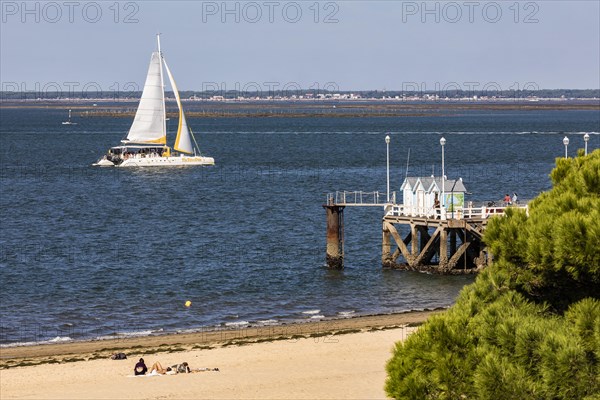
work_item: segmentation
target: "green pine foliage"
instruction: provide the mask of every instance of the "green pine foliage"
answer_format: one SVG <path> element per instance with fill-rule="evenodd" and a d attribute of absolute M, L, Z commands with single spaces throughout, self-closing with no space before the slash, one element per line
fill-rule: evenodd
<path fill-rule="evenodd" d="M 551 175 L 554 186 L 552 190 L 542 194 L 529 205 L 529 216 L 522 210 L 510 210 L 504 218 L 498 218 L 490 221 L 484 237 L 499 268 L 508 271 L 513 279 L 517 289 L 536 301 L 547 302 L 558 311 L 566 309 L 569 304 L 590 296 L 599 297 L 600 290 L 600 151 L 596 150 L 592 154 L 571 159 L 557 159 L 557 165 Z"/>
<path fill-rule="evenodd" d="M 600 400 L 600 149 L 591 154 L 571 159 L 559 159 L 551 176 L 554 186 L 552 190 L 542 194 L 530 204 L 528 212 L 512 208 L 504 216 L 490 221 L 484 238 L 494 258 L 493 264 L 479 275 L 475 282 L 462 290 L 455 305 L 442 315 L 434 316 L 403 343 L 397 343 L 387 366 L 388 377 L 385 388 L 389 396 L 398 399 L 571 399 Z"/>

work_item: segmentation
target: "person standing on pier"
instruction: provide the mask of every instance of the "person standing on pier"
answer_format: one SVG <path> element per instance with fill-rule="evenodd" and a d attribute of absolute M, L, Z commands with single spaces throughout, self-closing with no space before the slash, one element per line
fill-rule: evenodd
<path fill-rule="evenodd" d="M 505 206 L 511 205 L 511 198 L 508 193 L 506 193 L 504 199 Z"/>
<path fill-rule="evenodd" d="M 518 197 L 516 193 L 513 193 L 512 199 L 512 203 L 516 205 L 518 201 Z"/>

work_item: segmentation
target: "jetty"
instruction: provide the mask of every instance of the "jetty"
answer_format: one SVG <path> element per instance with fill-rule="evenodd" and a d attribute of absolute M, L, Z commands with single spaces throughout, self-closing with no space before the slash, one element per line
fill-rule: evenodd
<path fill-rule="evenodd" d="M 389 193 L 354 191 L 339 191 L 327 194 L 326 203 L 322 206 L 326 209 L 327 232 L 326 262 L 329 268 L 342 269 L 344 264 L 344 208 L 349 207 L 383 207 L 381 260 L 383 268 L 410 270 L 440 274 L 466 274 L 475 273 L 489 264 L 490 258 L 482 238 L 488 222 L 491 218 L 503 215 L 508 207 L 517 207 L 527 210 L 527 204 L 520 203 L 514 204 L 489 202 L 484 204 L 465 203 L 464 197 L 467 192 L 461 179 L 455 180 L 443 179 L 439 177 L 407 177 L 401 187 L 403 203 L 396 202 L 396 192 Z"/>

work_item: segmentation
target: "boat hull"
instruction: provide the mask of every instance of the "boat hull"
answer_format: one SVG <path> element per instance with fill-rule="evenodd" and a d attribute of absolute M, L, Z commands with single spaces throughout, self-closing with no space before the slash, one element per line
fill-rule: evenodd
<path fill-rule="evenodd" d="M 120 168 L 143 167 L 169 167 L 192 166 L 210 166 L 215 164 L 214 159 L 215 158 L 202 156 L 180 156 L 176 157 L 141 157 L 139 158 L 135 157 L 129 158 L 117 165 L 108 160 L 101 160 L 93 165 L 98 166 L 114 166 Z"/>
<path fill-rule="evenodd" d="M 97 163 L 91 164 L 94 166 L 103 166 L 101 167 L 110 166 L 115 166 L 115 165 L 112 161 L 105 159 L 107 158 L 102 158 L 104 159 L 100 159 Z"/>

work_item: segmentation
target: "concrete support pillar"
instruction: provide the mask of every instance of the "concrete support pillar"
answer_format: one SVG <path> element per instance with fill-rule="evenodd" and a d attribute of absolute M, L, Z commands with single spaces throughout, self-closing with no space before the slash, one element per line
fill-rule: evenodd
<path fill-rule="evenodd" d="M 326 210 L 327 232 L 326 257 L 327 267 L 335 269 L 343 269 L 343 259 L 344 253 L 343 249 L 344 245 L 343 228 L 343 212 L 344 206 L 330 205 L 322 205 Z"/>

